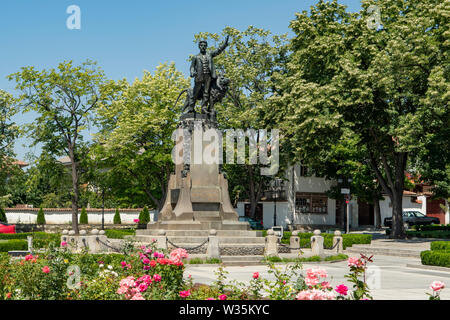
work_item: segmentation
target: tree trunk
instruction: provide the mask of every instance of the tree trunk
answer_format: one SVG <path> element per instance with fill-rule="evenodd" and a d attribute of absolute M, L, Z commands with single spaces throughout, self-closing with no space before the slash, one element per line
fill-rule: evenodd
<path fill-rule="evenodd" d="M 71 171 L 72 181 L 72 230 L 76 233 L 74 234 L 79 234 L 78 219 L 78 211 L 79 193 L 78 172 L 77 167 L 77 163 L 75 157 L 74 151 L 72 147 L 70 147 L 69 150 L 69 155 L 71 162 L 71 167 L 72 173 Z"/>
<path fill-rule="evenodd" d="M 373 198 L 375 221 L 375 227 L 378 229 L 380 229 L 382 225 L 381 216 L 381 211 L 378 196 L 377 194 L 373 194 Z"/>
<path fill-rule="evenodd" d="M 392 204 L 392 227 L 391 238 L 396 239 L 404 239 L 406 236 L 405 229 L 403 224 L 402 207 L 402 202 L 403 190 L 400 191 L 402 192 L 396 192 L 391 200 Z"/>

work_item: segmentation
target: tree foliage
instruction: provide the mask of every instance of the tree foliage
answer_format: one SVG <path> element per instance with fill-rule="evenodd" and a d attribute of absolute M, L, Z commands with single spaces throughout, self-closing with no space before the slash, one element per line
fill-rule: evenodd
<path fill-rule="evenodd" d="M 285 94 L 273 98 L 273 103 L 286 119 L 284 126 L 294 154 L 314 165 L 327 156 L 336 144 L 343 141 L 343 137 L 350 134 L 362 156 L 359 161 L 369 166 L 383 190 L 391 199 L 393 206 L 393 237 L 404 237 L 401 205 L 404 183 L 404 175 L 408 157 L 421 151 L 433 136 L 439 132 L 449 105 L 443 101 L 448 95 L 439 90 L 448 80 L 448 25 L 444 21 L 449 4 L 431 0 L 421 1 L 396 2 L 381 0 L 377 1 L 363 1 L 361 12 L 348 13 L 346 7 L 334 1 L 330 2 L 319 1 L 309 12 L 298 13 L 290 25 L 295 34 L 291 44 L 292 55 L 285 83 Z M 368 27 L 367 20 L 371 18 L 367 9 L 371 5 L 377 5 L 381 11 L 381 25 L 378 29 Z"/>
<path fill-rule="evenodd" d="M 99 159 L 104 159 L 112 169 L 110 173 L 112 192 L 116 195 L 120 204 L 146 204 L 161 208 L 166 196 L 168 179 L 174 167 L 171 157 L 172 149 L 174 145 L 171 137 L 175 129 L 180 112 L 180 108 L 174 108 L 175 101 L 182 90 L 188 87 L 188 82 L 176 68 L 174 64 L 164 64 L 157 67 L 153 74 L 145 70 L 142 79 L 137 79 L 130 85 L 126 80 L 110 81 L 103 89 L 104 100 L 98 112 L 97 120 L 101 127 L 101 131 L 96 137 L 98 145 L 95 151 Z"/>
<path fill-rule="evenodd" d="M 33 139 L 33 144 L 42 143 L 43 149 L 51 154 L 59 156 L 65 155 L 69 157 L 71 164 L 72 186 L 71 194 L 72 210 L 72 228 L 78 234 L 79 180 L 79 161 L 85 156 L 82 152 L 83 140 L 82 131 L 88 128 L 94 110 L 97 106 L 100 98 L 99 89 L 104 80 L 104 75 L 102 70 L 98 68 L 94 62 L 88 61 L 83 63 L 79 66 L 74 66 L 71 61 L 66 61 L 59 64 L 56 69 L 38 71 L 33 67 L 23 67 L 20 72 L 8 76 L 10 80 L 16 80 L 16 89 L 20 91 L 19 101 L 25 112 L 32 110 L 38 113 L 38 117 L 27 127 L 29 137 Z"/>

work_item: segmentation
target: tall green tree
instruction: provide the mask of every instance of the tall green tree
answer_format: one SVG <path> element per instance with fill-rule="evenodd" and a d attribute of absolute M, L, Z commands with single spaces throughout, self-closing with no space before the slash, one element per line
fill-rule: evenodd
<path fill-rule="evenodd" d="M 228 48 L 220 55 L 214 59 L 217 70 L 230 80 L 230 89 L 222 103 L 216 106 L 219 125 L 221 130 L 234 129 L 242 129 L 245 133 L 249 128 L 254 130 L 267 129 L 270 136 L 270 129 L 278 129 L 277 121 L 271 117 L 268 102 L 271 96 L 275 94 L 276 83 L 285 71 L 285 67 L 288 56 L 288 42 L 287 35 L 276 35 L 267 30 L 250 26 L 244 31 L 229 27 L 224 28 L 221 34 L 203 32 L 195 35 L 195 43 L 202 39 L 207 40 L 211 43 L 227 36 L 231 39 Z M 239 197 L 249 199 L 250 205 L 250 216 L 254 217 L 257 204 L 266 190 L 268 183 L 273 176 L 261 175 L 261 167 L 268 166 L 260 163 L 256 165 L 249 161 L 249 151 L 247 147 L 245 164 L 226 164 L 224 169 L 230 179 L 230 191 L 234 196 L 239 189 Z M 278 170 L 274 170 L 274 175 L 282 175 L 284 166 L 281 162 Z"/>
<path fill-rule="evenodd" d="M 431 0 L 396 1 L 380 0 L 376 1 L 363 1 L 361 12 L 350 13 L 336 1 L 328 2 L 320 1 L 308 12 L 297 13 L 296 18 L 290 25 L 295 34 L 291 44 L 292 55 L 285 83 L 285 94 L 273 101 L 285 119 L 284 130 L 298 157 L 311 161 L 317 160 L 331 149 L 347 130 L 351 131 L 353 138 L 364 153 L 364 163 L 369 165 L 383 191 L 390 198 L 393 208 L 393 238 L 404 238 L 405 234 L 402 218 L 402 198 L 404 186 L 404 174 L 409 157 L 417 153 L 429 142 L 427 138 L 442 122 L 442 115 L 448 113 L 448 103 L 441 103 L 447 93 L 438 90 L 448 79 L 448 43 L 449 24 L 445 22 L 449 3 Z M 368 7 L 375 4 L 380 10 L 380 25 L 373 27 L 374 13 Z"/>
<path fill-rule="evenodd" d="M 71 194 L 72 210 L 72 229 L 77 233 L 79 232 L 78 223 L 79 193 L 79 162 L 84 155 L 80 153 L 80 148 L 83 144 L 82 131 L 86 129 L 100 98 L 99 88 L 104 80 L 103 72 L 94 62 L 88 61 L 74 67 L 72 61 L 66 61 L 59 64 L 57 68 L 39 71 L 32 67 L 25 67 L 19 72 L 10 75 L 9 79 L 17 82 L 16 89 L 20 91 L 19 101 L 25 112 L 33 110 L 38 113 L 38 117 L 28 127 L 29 137 L 34 140 L 34 144 L 43 143 L 43 149 L 52 154 L 60 156 L 65 155 L 69 157 L 71 164 L 72 190 Z"/>
<path fill-rule="evenodd" d="M 6 191 L 7 179 L 9 179 L 11 172 L 14 168 L 11 164 L 13 155 L 13 144 L 19 133 L 19 127 L 12 122 L 11 117 L 16 113 L 16 109 L 14 107 L 14 100 L 11 94 L 0 89 L 0 196 L 6 195 Z"/>
<path fill-rule="evenodd" d="M 125 80 L 111 81 L 102 88 L 104 99 L 98 111 L 97 120 L 101 127 L 101 131 L 96 137 L 95 157 L 103 160 L 112 169 L 108 174 L 111 180 L 117 183 L 111 183 L 112 191 L 119 201 L 129 202 L 134 199 L 144 202 L 143 205 L 149 205 L 161 209 L 165 200 L 167 189 L 167 183 L 174 166 L 171 156 L 173 146 L 172 135 L 176 128 L 177 120 L 180 114 L 180 106 L 174 106 L 176 100 L 181 91 L 188 87 L 188 80 L 176 69 L 174 64 L 163 64 L 158 66 L 153 74 L 145 70 L 142 79 L 137 79 L 131 84 Z"/>

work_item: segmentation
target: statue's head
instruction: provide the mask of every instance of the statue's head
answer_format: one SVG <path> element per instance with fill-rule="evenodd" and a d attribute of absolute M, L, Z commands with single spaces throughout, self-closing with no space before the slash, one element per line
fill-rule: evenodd
<path fill-rule="evenodd" d="M 208 45 L 207 41 L 203 40 L 201 41 L 200 41 L 198 45 L 200 50 L 202 53 L 206 52 L 206 50 L 208 46 Z"/>

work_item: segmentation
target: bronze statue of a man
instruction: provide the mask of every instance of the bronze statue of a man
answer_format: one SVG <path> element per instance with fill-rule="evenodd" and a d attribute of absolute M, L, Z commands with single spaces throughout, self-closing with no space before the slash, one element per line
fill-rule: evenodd
<path fill-rule="evenodd" d="M 200 41 L 199 44 L 200 53 L 193 57 L 190 69 L 191 77 L 194 78 L 194 88 L 189 103 L 188 112 L 193 112 L 197 100 L 202 100 L 201 105 L 202 113 L 206 113 L 210 97 L 210 91 L 212 82 L 217 78 L 217 76 L 214 64 L 213 58 L 223 52 L 228 45 L 229 37 L 228 35 L 225 41 L 218 49 L 211 51 L 207 51 L 208 45 L 206 41 Z"/>

